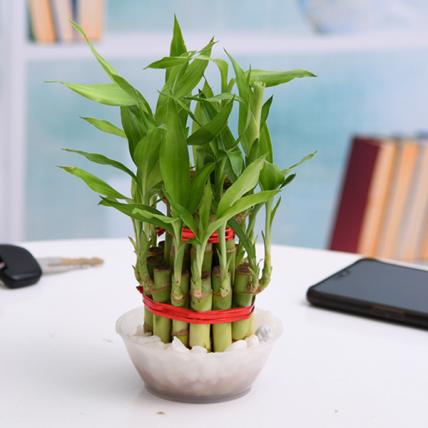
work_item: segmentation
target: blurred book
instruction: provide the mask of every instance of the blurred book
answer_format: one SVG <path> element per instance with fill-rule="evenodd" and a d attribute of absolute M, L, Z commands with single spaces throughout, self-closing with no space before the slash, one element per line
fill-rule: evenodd
<path fill-rule="evenodd" d="M 363 224 L 364 213 L 368 202 L 370 187 L 376 164 L 378 158 L 380 153 L 380 146 L 375 139 L 370 138 L 356 137 L 353 142 L 343 183 L 333 232 L 330 244 L 330 248 L 338 251 L 357 252 L 359 240 Z"/>
<path fill-rule="evenodd" d="M 352 143 L 330 243 L 330 248 L 335 250 L 360 253 L 367 256 L 397 259 L 411 261 L 428 259 L 428 223 L 428 143 L 422 138 L 355 137 Z"/>
<path fill-rule="evenodd" d="M 379 146 L 379 153 L 375 163 L 372 181 L 370 187 L 369 194 L 363 216 L 363 223 L 361 233 L 358 239 L 357 252 L 372 256 L 376 254 L 376 246 L 378 241 L 386 211 L 388 198 L 390 194 L 394 165 L 397 154 L 397 147 L 393 139 L 381 142 L 375 140 L 373 143 Z"/>
<path fill-rule="evenodd" d="M 400 237 L 400 242 L 398 246 L 398 258 L 405 260 L 413 260 L 419 258 L 428 260 L 428 251 L 425 255 L 422 246 L 428 231 L 428 224 L 425 223 L 428 221 L 428 141 L 421 141 L 420 150 L 414 175 L 412 185 L 413 191 L 409 193 L 409 200 L 408 200 Z"/>
<path fill-rule="evenodd" d="M 31 21 L 31 31 L 32 35 L 37 42 L 44 43 L 54 43 L 56 39 L 54 24 L 50 2 L 50 0 L 28 0 L 28 4 Z"/>
<path fill-rule="evenodd" d="M 92 40 L 100 40 L 102 36 L 103 30 L 104 2 L 104 0 L 73 0 L 73 11 L 75 20 L 79 23 L 84 30 L 88 38 Z"/>
<path fill-rule="evenodd" d="M 59 42 L 64 42 L 68 43 L 73 41 L 74 37 L 73 33 L 74 33 L 71 22 L 73 18 L 72 7 L 71 0 L 51 0 L 51 5 L 56 34 L 56 37 Z"/>
<path fill-rule="evenodd" d="M 398 246 L 398 240 L 400 229 L 405 219 L 404 215 L 408 201 L 410 193 L 413 190 L 411 186 L 416 164 L 418 152 L 418 144 L 412 140 L 404 140 L 398 142 L 398 154 L 396 162 L 394 166 L 394 175 L 390 190 L 390 195 L 387 205 L 379 241 L 377 248 L 376 255 L 385 258 L 397 258 Z"/>
<path fill-rule="evenodd" d="M 76 35 L 71 24 L 72 20 L 78 22 L 84 29 L 89 39 L 94 40 L 101 40 L 103 29 L 104 7 L 104 0 L 28 0 L 29 20 L 31 38 L 39 43 L 47 43 L 60 42 L 67 43 L 80 40 Z"/>

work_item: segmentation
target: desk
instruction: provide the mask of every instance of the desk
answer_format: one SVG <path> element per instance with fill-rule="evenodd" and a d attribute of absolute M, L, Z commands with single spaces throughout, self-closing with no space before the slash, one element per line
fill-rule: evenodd
<path fill-rule="evenodd" d="M 115 334 L 114 325 L 117 318 L 124 312 L 140 304 L 140 297 L 135 290 L 131 268 L 134 258 L 130 243 L 125 240 L 83 240 L 27 243 L 26 247 L 38 256 L 58 255 L 71 256 L 102 256 L 105 260 L 104 267 L 42 278 L 38 285 L 18 290 L 0 289 L 0 426 L 6 428 L 167 427 L 211 427 L 366 428 L 399 427 L 426 428 L 428 424 L 428 332 L 311 307 L 305 302 L 305 292 L 309 286 L 355 260 L 358 256 L 325 251 L 277 246 L 273 250 L 273 280 L 268 289 L 258 297 L 258 306 L 272 310 L 284 323 L 285 331 L 250 393 L 241 399 L 220 404 L 194 405 L 170 402 L 155 397 L 146 392 L 126 353 L 122 340 Z"/>

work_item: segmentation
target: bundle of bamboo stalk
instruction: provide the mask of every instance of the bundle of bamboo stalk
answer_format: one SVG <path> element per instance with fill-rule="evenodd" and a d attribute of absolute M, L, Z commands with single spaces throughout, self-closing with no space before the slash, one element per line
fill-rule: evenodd
<path fill-rule="evenodd" d="M 158 246 L 150 248 L 148 262 L 149 273 L 152 280 L 151 286 L 144 289 L 145 295 L 160 303 L 169 303 L 175 306 L 190 308 L 196 311 L 226 310 L 235 307 L 244 307 L 252 305 L 257 291 L 252 282 L 250 266 L 243 260 L 237 262 L 236 255 L 239 250 L 239 246 L 234 239 L 222 240 L 215 244 L 207 243 L 202 257 L 201 289 L 197 288 L 196 283 L 191 281 L 190 272 L 195 269 L 197 246 L 189 244 L 177 245 L 173 238 L 167 236 L 165 240 L 159 242 Z M 164 343 L 170 342 L 173 336 L 179 338 L 185 346 L 204 346 L 208 351 L 223 352 L 233 341 L 244 339 L 253 334 L 252 317 L 240 321 L 217 324 L 193 324 L 180 321 L 153 314 L 148 308 L 145 313 L 144 332 L 159 336 Z M 181 265 L 181 272 L 173 276 L 174 268 L 177 264 Z M 175 256 L 183 251 L 182 261 L 175 262 Z M 225 254 L 226 258 L 225 263 L 221 263 L 220 259 Z"/>
<path fill-rule="evenodd" d="M 252 306 L 256 294 L 266 288 L 271 278 L 271 259 L 272 223 L 281 200 L 278 195 L 295 177 L 294 168 L 311 158 L 313 153 L 287 168 L 282 169 L 274 162 L 272 145 L 267 121 L 273 97 L 264 101 L 264 89 L 314 74 L 304 70 L 276 71 L 243 69 L 231 55 L 227 53 L 235 76 L 229 79 L 229 61 L 212 57 L 213 39 L 199 51 L 187 50 L 179 24 L 175 18 L 170 55 L 150 64 L 145 68 L 165 70 L 165 81 L 154 111 L 141 93 L 119 74 L 96 50 L 90 41 L 86 40 L 97 60 L 111 80 L 108 84 L 88 85 L 60 82 L 76 93 L 96 102 L 120 107 L 121 128 L 105 120 L 93 118 L 83 118 L 100 130 L 126 139 L 134 169 L 100 154 L 68 149 L 96 163 L 113 167 L 129 175 L 131 182 L 131 196 L 124 195 L 99 178 L 77 167 L 61 167 L 66 171 L 80 178 L 102 198 L 99 204 L 115 208 L 132 219 L 135 235 L 131 240 L 136 254 L 135 276 L 146 297 L 156 302 L 189 309 L 196 312 L 223 311 L 231 308 Z M 251 317 L 221 324 L 189 323 L 154 314 L 146 307 L 144 323 L 145 332 L 159 336 L 164 343 L 177 336 L 187 347 L 199 346 L 218 352 L 224 351 L 233 341 L 243 339 L 252 334 Z M 264 246 L 263 268 L 260 269 L 256 254 L 256 217 L 264 211 L 264 226 L 261 232 Z M 218 68 L 220 79 L 220 92 L 216 94 L 204 75 L 210 62 Z M 232 132 L 230 118 L 235 105 L 238 110 L 237 133 Z M 165 231 L 165 238 L 160 241 L 158 234 L 160 228 Z M 85 36 L 81 28 L 75 23 L 75 29 Z"/>

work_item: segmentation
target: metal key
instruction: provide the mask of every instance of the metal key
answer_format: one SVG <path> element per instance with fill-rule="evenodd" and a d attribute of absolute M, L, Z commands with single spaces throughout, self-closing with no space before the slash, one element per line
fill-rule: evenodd
<path fill-rule="evenodd" d="M 48 257 L 36 259 L 29 251 L 24 248 L 14 245 L 4 244 L 0 246 L 0 280 L 9 288 L 19 288 L 35 284 L 38 282 L 42 274 L 53 274 L 65 272 L 78 269 L 82 269 L 100 265 L 104 262 L 102 259 L 96 257 L 90 258 L 76 258 Z"/>

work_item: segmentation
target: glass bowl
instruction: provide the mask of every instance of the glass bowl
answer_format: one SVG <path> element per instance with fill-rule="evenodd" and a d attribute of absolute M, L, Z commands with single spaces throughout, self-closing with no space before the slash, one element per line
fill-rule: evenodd
<path fill-rule="evenodd" d="M 170 400 L 198 403 L 224 401 L 240 397 L 249 391 L 252 384 L 263 367 L 275 342 L 282 333 L 282 323 L 268 311 L 256 310 L 254 314 L 255 329 L 261 328 L 271 333 L 256 344 L 249 338 L 243 348 L 228 351 L 207 353 L 202 349 L 187 350 L 184 346 L 175 347 L 161 343 L 157 337 L 143 335 L 141 326 L 144 318 L 144 308 L 140 307 L 123 314 L 116 323 L 116 331 L 122 338 L 133 363 L 144 382 L 148 391 L 154 394 Z"/>

